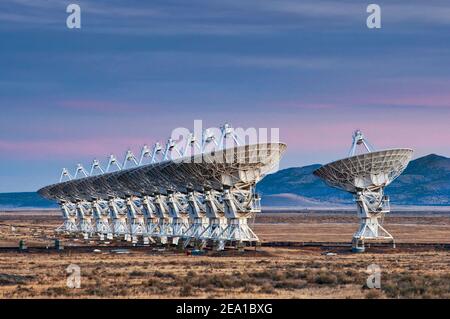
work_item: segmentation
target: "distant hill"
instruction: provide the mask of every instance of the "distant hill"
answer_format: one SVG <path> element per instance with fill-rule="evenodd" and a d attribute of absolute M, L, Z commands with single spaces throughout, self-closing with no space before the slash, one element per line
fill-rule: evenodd
<path fill-rule="evenodd" d="M 313 171 L 320 167 L 320 163 L 303 167 L 295 167 L 281 170 L 276 173 L 266 176 L 257 186 L 257 191 L 262 195 L 262 204 L 265 206 L 326 206 L 334 204 L 345 204 L 352 203 L 352 195 L 327 186 L 321 179 L 313 175 Z"/>
<path fill-rule="evenodd" d="M 388 192 L 391 197 L 403 205 L 408 203 L 425 205 L 450 205 L 450 159 L 436 154 L 432 154 L 412 161 L 401 176 L 388 187 Z"/>
<path fill-rule="evenodd" d="M 343 191 L 329 187 L 320 179 L 311 173 L 321 165 L 317 165 L 289 168 L 267 176 L 257 185 L 257 190 L 263 195 L 262 204 L 266 206 L 327 206 L 339 204 L 353 204 L 351 195 Z M 450 158 L 432 154 L 427 156 L 411 161 L 401 176 L 386 188 L 386 193 L 390 196 L 393 203 L 399 205 L 450 205 Z"/>
<path fill-rule="evenodd" d="M 320 179 L 311 173 L 321 165 L 317 164 L 303 167 L 295 167 L 282 170 L 267 176 L 257 185 L 257 190 L 262 196 L 262 206 L 309 207 L 335 207 L 343 205 L 353 205 L 352 195 L 340 190 L 329 187 Z M 450 158 L 433 154 L 411 161 L 402 175 L 398 178 L 385 190 L 390 197 L 393 204 L 400 205 L 419 205 L 424 206 L 435 205 L 450 206 Z M 0 209 L 23 208 L 53 208 L 57 207 L 55 203 L 44 199 L 36 193 L 8 193 L 0 195 Z"/>
<path fill-rule="evenodd" d="M 35 192 L 27 192 L 25 193 L 0 193 L 0 209 L 7 209 L 30 208 L 55 208 L 58 206 L 54 202 L 47 200 L 43 198 Z"/>

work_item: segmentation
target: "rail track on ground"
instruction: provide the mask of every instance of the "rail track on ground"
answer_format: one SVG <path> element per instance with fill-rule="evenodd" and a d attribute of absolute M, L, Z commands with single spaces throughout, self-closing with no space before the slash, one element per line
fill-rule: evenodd
<path fill-rule="evenodd" d="M 99 244 L 74 245 L 66 245 L 59 250 L 52 246 L 32 246 L 22 250 L 17 246 L 0 247 L 0 253 L 17 252 L 42 253 L 67 252 L 92 253 L 102 253 L 107 252 L 111 253 L 124 254 L 136 251 L 156 253 L 165 253 L 170 252 L 185 253 L 191 250 L 184 250 L 176 246 L 164 245 L 137 245 L 117 243 L 105 244 Z M 351 243 L 339 242 L 318 242 L 278 241 L 271 241 L 269 242 L 262 242 L 259 246 L 246 247 L 245 251 L 250 251 L 259 250 L 265 248 L 275 248 L 308 249 L 317 249 L 325 251 L 338 251 L 342 252 L 351 250 Z M 366 246 L 368 252 L 393 252 L 422 250 L 450 250 L 450 243 L 396 243 L 395 249 L 392 244 L 376 243 L 371 243 Z M 238 251 L 234 248 L 226 248 L 226 251 Z M 211 249 L 207 249 L 206 252 L 211 252 Z"/>

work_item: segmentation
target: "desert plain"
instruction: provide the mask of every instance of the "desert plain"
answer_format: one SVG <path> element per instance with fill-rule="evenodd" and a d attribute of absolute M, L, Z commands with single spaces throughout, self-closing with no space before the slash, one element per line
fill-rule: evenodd
<path fill-rule="evenodd" d="M 250 247 L 243 251 L 228 249 L 222 253 L 208 250 L 202 255 L 193 255 L 174 247 L 134 247 L 126 242 L 103 243 L 93 240 L 85 241 L 80 238 L 61 237 L 53 232 L 61 222 L 59 211 L 0 211 L 0 298 L 224 298 L 450 298 L 450 211 L 426 212 L 409 211 L 393 213 L 386 217 L 384 225 L 396 237 L 397 247 L 393 248 L 387 245 L 368 247 L 365 253 L 351 253 L 349 244 L 358 224 L 353 212 L 311 211 L 267 212 L 259 214 L 251 224 L 262 243 L 261 247 Z M 69 288 L 67 284 L 70 274 L 66 271 L 71 264 L 80 268 L 80 288 Z M 368 279 L 374 266 L 379 268 L 380 288 L 368 288 Z M 64 249 L 59 251 L 53 248 L 55 238 L 60 238 Z M 24 241 L 29 250 L 22 252 L 17 249 L 20 240 Z"/>

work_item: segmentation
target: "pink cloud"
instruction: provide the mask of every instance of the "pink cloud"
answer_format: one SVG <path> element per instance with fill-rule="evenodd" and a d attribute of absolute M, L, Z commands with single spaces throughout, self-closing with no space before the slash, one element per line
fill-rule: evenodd
<path fill-rule="evenodd" d="M 387 105 L 404 106 L 409 106 L 432 107 L 437 107 L 450 108 L 450 95 L 420 95 L 415 94 L 417 95 L 399 96 L 375 98 L 369 100 L 374 103 L 378 103 Z"/>
<path fill-rule="evenodd" d="M 336 122 L 321 121 L 309 121 L 299 122 L 298 125 L 287 125 L 280 130 L 281 139 L 289 145 L 289 149 L 310 152 L 320 152 L 327 151 L 330 153 L 336 153 L 345 154 L 351 143 L 351 135 L 355 129 L 361 129 L 373 145 L 379 149 L 387 148 L 404 147 L 418 149 L 433 149 L 437 153 L 447 153 L 450 146 L 450 131 L 445 119 L 438 121 L 428 122 L 424 122 L 419 119 L 414 121 L 407 119 L 404 121 L 398 121 L 398 118 L 385 119 L 381 121 L 369 121 L 362 119 L 358 122 L 351 119 L 347 121 L 342 121 L 342 119 L 336 118 Z"/>
<path fill-rule="evenodd" d="M 449 114 L 443 98 L 431 95 L 424 96 L 424 101 L 434 101 L 435 109 L 424 108 L 376 107 L 366 105 L 377 99 L 379 103 L 402 103 L 411 102 L 402 97 L 392 96 L 367 98 L 362 96 L 350 98 L 347 105 L 343 106 L 339 103 L 327 103 L 284 101 L 279 103 L 271 102 L 274 106 L 265 105 L 260 112 L 245 112 L 234 114 L 214 112 L 202 115 L 213 118 L 207 121 L 213 125 L 219 125 L 218 119 L 228 119 L 234 126 L 249 127 L 279 127 L 281 141 L 288 143 L 288 156 L 292 156 L 296 159 L 306 153 L 309 157 L 320 156 L 331 159 L 341 155 L 345 155 L 350 145 L 352 132 L 356 129 L 361 129 L 376 148 L 409 147 L 425 152 L 431 152 L 449 155 L 450 143 L 450 133 L 448 122 Z M 142 145 L 155 143 L 154 137 L 164 137 L 163 132 L 169 134 L 167 127 L 193 124 L 188 120 L 178 123 L 160 118 L 151 125 L 146 125 L 147 118 L 143 116 L 135 116 L 133 128 L 121 127 L 122 117 L 95 125 L 96 120 L 89 119 L 82 123 L 86 127 L 81 132 L 77 123 L 72 121 L 62 126 L 49 126 L 33 123 L 35 126 L 24 126 L 21 130 L 27 133 L 15 138 L 22 138 L 18 142 L 11 140 L 0 140 L 0 152 L 10 154 L 9 157 L 48 159 L 53 157 L 74 160 L 89 160 L 96 157 L 103 162 L 112 151 L 120 158 L 130 146 L 137 155 Z M 87 112 L 95 101 L 71 101 L 74 107 L 86 108 L 83 113 Z M 98 110 L 102 110 L 123 107 L 120 103 L 98 103 Z M 365 104 L 359 104 L 358 99 L 366 99 Z M 43 135 L 48 128 L 52 134 Z"/>

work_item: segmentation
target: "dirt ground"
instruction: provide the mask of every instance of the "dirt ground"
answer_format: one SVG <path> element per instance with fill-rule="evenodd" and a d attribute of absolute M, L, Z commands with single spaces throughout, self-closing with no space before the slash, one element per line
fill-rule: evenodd
<path fill-rule="evenodd" d="M 313 213 L 271 213 L 258 215 L 253 228 L 263 241 L 299 241 L 306 242 L 310 241 L 315 242 L 349 242 L 353 234 L 358 229 L 358 220 L 354 212 L 337 214 L 323 213 Z M 385 228 L 394 236 L 397 242 L 402 243 L 429 243 L 450 242 L 450 214 L 424 214 L 399 213 L 386 216 L 384 223 Z"/>
<path fill-rule="evenodd" d="M 192 256 L 172 248 L 133 248 L 117 251 L 112 247 L 99 247 L 96 252 L 88 245 L 98 244 L 69 239 L 62 240 L 65 249 L 59 252 L 44 247 L 53 245 L 54 236 L 53 229 L 62 222 L 57 212 L 0 212 L 0 247 L 16 246 L 22 238 L 31 249 L 27 252 L 0 248 L 0 298 L 450 298 L 450 253 L 447 245 L 401 246 L 397 248 L 369 249 L 364 254 L 352 254 L 347 247 L 270 247 L 250 248 L 243 252 L 231 250 L 220 253 L 209 251 L 203 256 Z M 356 219 L 351 215 L 296 213 L 262 214 L 256 218 L 253 228 L 263 241 L 324 242 L 348 243 L 357 226 Z M 418 216 L 405 214 L 386 218 L 385 226 L 396 238 L 398 243 L 450 243 L 450 214 Z M 67 287 L 67 280 L 72 278 L 66 271 L 71 264 L 80 268 L 81 288 L 74 289 Z M 380 289 L 369 289 L 366 284 L 369 275 L 367 268 L 371 265 L 380 269 Z M 86 246 L 85 250 L 75 250 L 74 246 Z"/>

